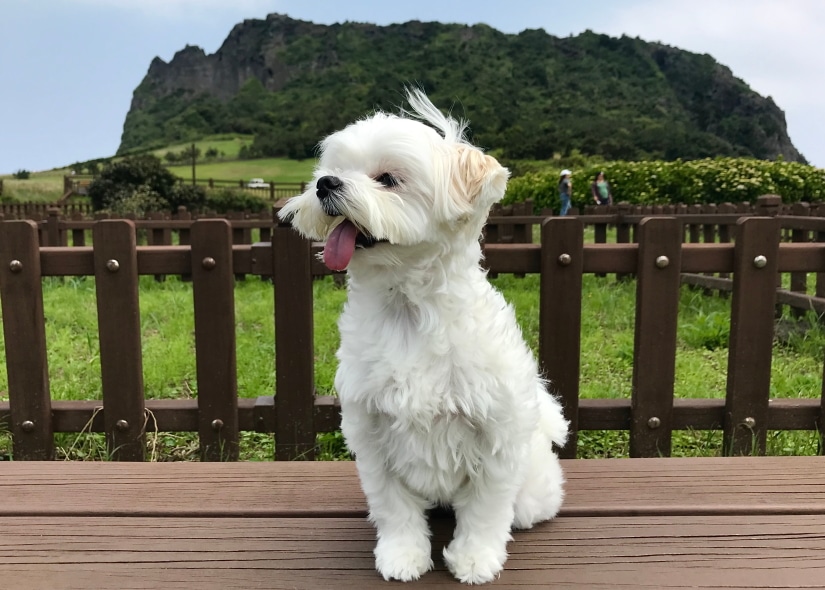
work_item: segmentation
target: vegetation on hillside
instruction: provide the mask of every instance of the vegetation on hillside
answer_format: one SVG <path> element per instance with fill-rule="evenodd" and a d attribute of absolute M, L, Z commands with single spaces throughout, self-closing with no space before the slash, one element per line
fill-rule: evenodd
<path fill-rule="evenodd" d="M 485 25 L 469 26 L 414 22 L 384 27 L 354 23 L 321 26 L 271 14 L 266 21 L 246 21 L 234 29 L 218 53 L 208 56 L 196 48 L 186 48 L 169 65 L 157 58 L 134 94 L 133 106 L 125 121 L 120 153 L 160 146 L 220 132 L 254 134 L 254 142 L 241 150 L 241 157 L 284 156 L 297 159 L 313 157 L 320 138 L 377 108 L 395 112 L 403 101 L 402 87 L 411 83 L 423 86 L 437 105 L 471 121 L 472 140 L 506 159 L 546 159 L 575 152 L 621 160 L 695 158 L 719 156 L 802 159 L 787 137 L 783 112 L 769 99 L 762 98 L 708 55 L 699 55 L 629 37 L 615 38 L 587 31 L 575 37 L 558 38 L 536 29 L 509 36 Z M 246 81 L 233 92 L 227 91 L 227 80 Z"/>

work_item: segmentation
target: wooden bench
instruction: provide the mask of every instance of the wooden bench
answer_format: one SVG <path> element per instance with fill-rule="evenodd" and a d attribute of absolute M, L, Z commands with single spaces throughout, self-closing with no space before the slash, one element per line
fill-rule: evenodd
<path fill-rule="evenodd" d="M 352 463 L 66 463 L 14 462 L 0 466 L 0 578 L 5 589 L 158 588 L 166 589 L 345 588 L 401 587 L 381 580 L 373 566 L 374 531 L 366 519 L 366 507 Z M 575 589 L 702 588 L 809 588 L 825 586 L 825 457 L 566 460 L 567 500 L 556 520 L 514 534 L 506 569 L 492 587 Z M 460 588 L 445 569 L 440 554 L 455 525 L 449 514 L 431 514 L 435 568 L 413 586 Z"/>

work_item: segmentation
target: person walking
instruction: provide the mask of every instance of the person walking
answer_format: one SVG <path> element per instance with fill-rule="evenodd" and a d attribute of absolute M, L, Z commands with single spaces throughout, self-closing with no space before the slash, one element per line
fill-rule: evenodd
<path fill-rule="evenodd" d="M 613 201 L 609 183 L 605 178 L 604 173 L 600 171 L 596 175 L 593 182 L 591 184 L 591 195 L 595 204 L 598 205 L 612 205 Z"/>
<path fill-rule="evenodd" d="M 558 187 L 561 201 L 560 216 L 566 216 L 571 206 L 572 186 L 571 171 L 567 169 L 561 170 L 561 174 Z"/>

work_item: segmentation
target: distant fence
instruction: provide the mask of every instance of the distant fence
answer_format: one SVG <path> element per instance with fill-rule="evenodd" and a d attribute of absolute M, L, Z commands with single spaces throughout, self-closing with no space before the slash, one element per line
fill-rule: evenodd
<path fill-rule="evenodd" d="M 0 221 L 0 282 L 10 401 L 0 403 L 0 417 L 13 433 L 14 459 L 51 459 L 54 454 L 53 432 L 105 432 L 112 457 L 119 460 L 144 460 L 146 430 L 199 432 L 203 460 L 237 459 L 239 431 L 274 432 L 277 459 L 308 459 L 314 456 L 317 433 L 337 430 L 341 421 L 335 397 L 315 396 L 312 279 L 331 273 L 316 257 L 322 246 L 303 239 L 285 223 L 272 224 L 270 241 L 235 245 L 233 236 L 242 220 L 200 220 L 189 223 L 187 245 L 138 246 L 138 220 L 103 220 L 90 223 L 93 247 L 43 247 L 39 224 L 31 221 Z M 783 226 L 820 240 L 825 236 L 825 219 L 805 218 L 791 222 L 772 216 L 739 216 L 713 220 L 716 228 L 729 227 L 731 241 L 683 242 L 685 227 L 699 220 L 662 216 L 641 218 L 604 216 L 541 219 L 541 244 L 521 243 L 484 244 L 484 263 L 493 273 L 540 273 L 538 356 L 542 369 L 560 394 L 573 434 L 561 454 L 574 457 L 579 430 L 629 430 L 631 456 L 669 456 L 673 429 L 723 430 L 726 454 L 765 453 L 767 430 L 823 430 L 824 399 L 770 399 L 770 372 L 778 273 L 825 273 L 825 242 L 804 240 L 782 243 Z M 146 400 L 143 393 L 138 275 L 191 274 L 194 294 L 195 342 L 198 391 L 196 399 Z M 579 399 L 582 278 L 583 273 L 633 275 L 637 278 L 632 398 L 626 399 Z M 95 276 L 102 380 L 102 401 L 54 401 L 50 399 L 41 278 L 48 276 Z M 727 389 L 725 399 L 673 399 L 677 315 L 682 274 L 733 273 Z M 272 277 L 275 296 L 275 392 L 255 398 L 238 398 L 235 355 L 234 276 L 239 273 Z M 585 221 L 616 224 L 620 243 L 584 244 Z M 164 231 L 168 219 L 150 231 Z"/>
<path fill-rule="evenodd" d="M 306 190 L 306 182 L 295 183 L 285 182 L 265 181 L 261 184 L 251 184 L 249 180 L 196 179 L 194 184 L 211 189 L 224 188 L 241 190 L 267 198 L 272 201 L 297 195 Z M 64 175 L 64 193 L 61 202 L 72 196 L 84 196 L 88 194 L 88 187 L 96 176 L 88 175 Z M 185 184 L 191 183 L 191 180 L 183 179 L 179 180 Z"/>
<path fill-rule="evenodd" d="M 267 195 L 271 201 L 287 198 L 303 193 L 306 189 L 306 182 L 291 183 L 268 181 L 264 180 L 264 185 L 250 185 L 249 181 L 241 180 L 236 181 L 215 179 L 210 178 L 208 179 L 196 179 L 195 184 L 206 187 L 210 189 L 223 188 L 244 190 L 260 196 Z"/>

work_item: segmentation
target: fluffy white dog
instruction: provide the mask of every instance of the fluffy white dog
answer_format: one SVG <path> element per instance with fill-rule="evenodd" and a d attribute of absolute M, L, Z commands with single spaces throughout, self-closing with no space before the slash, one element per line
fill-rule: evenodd
<path fill-rule="evenodd" d="M 307 237 L 326 241 L 323 257 L 330 269 L 348 271 L 348 299 L 339 323 L 341 338 L 335 384 L 342 406 L 342 431 L 354 455 L 372 520 L 377 529 L 376 568 L 385 579 L 415 580 L 433 566 L 426 510 L 436 505 L 452 505 L 457 523 L 454 538 L 443 553 L 447 566 L 460 581 L 473 584 L 488 582 L 498 576 L 506 559 L 511 528 L 526 528 L 556 515 L 563 498 L 563 474 L 551 444 L 563 445 L 568 431 L 559 403 L 547 391 L 509 305 L 488 282 L 480 262 L 479 236 L 491 205 L 502 198 L 510 172 L 463 138 L 466 125 L 442 114 L 421 91 L 412 90 L 407 97 L 413 112 L 397 116 L 379 112 L 325 138 L 312 188 L 290 200 L 279 214 Z"/>

